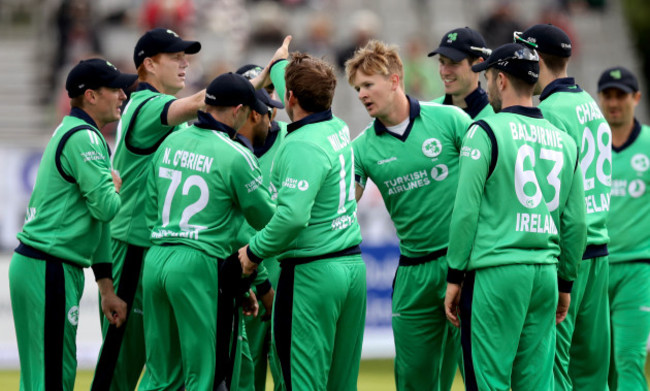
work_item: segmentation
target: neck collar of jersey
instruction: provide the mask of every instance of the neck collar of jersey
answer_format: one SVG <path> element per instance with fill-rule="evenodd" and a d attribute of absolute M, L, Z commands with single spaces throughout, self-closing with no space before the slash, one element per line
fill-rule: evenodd
<path fill-rule="evenodd" d="M 197 113 L 198 122 L 195 122 L 195 126 L 205 129 L 216 130 L 227 134 L 229 138 L 235 140 L 237 133 L 237 131 L 231 127 L 221 122 L 216 120 L 213 116 L 205 112 L 199 110 Z"/>
<path fill-rule="evenodd" d="M 641 129 L 641 125 L 639 121 L 635 118 L 634 117 L 634 121 L 632 131 L 629 136 L 627 140 L 619 147 L 615 147 L 612 143 L 612 149 L 616 152 L 620 152 L 622 151 L 631 145 L 638 137 L 640 133 Z"/>
<path fill-rule="evenodd" d="M 298 121 L 292 123 L 287 126 L 287 132 L 290 133 L 304 126 L 315 123 L 326 121 L 333 119 L 331 108 L 327 110 L 311 114 L 305 117 Z"/>
<path fill-rule="evenodd" d="M 407 139 L 412 129 L 415 120 L 420 114 L 420 106 L 419 101 L 407 95 L 406 96 L 410 106 L 409 111 L 409 123 L 403 135 L 400 135 L 390 132 L 386 127 L 379 119 L 375 119 L 374 124 L 374 129 L 377 135 L 379 136 L 385 133 L 404 141 Z"/>
<path fill-rule="evenodd" d="M 480 81 L 478 87 L 468 95 L 464 99 L 466 103 L 467 107 L 463 109 L 471 118 L 475 118 L 489 103 L 488 97 L 486 91 L 481 88 Z M 446 94 L 444 99 L 443 104 L 448 105 L 453 105 L 452 95 Z"/>
<path fill-rule="evenodd" d="M 253 151 L 256 157 L 260 158 L 262 156 L 273 146 L 276 140 L 280 130 L 280 127 L 277 121 L 272 121 L 271 124 L 271 128 L 270 128 L 264 143 L 261 147 L 253 147 Z"/>
<path fill-rule="evenodd" d="M 542 119 L 543 117 L 542 113 L 540 109 L 536 107 L 523 106 L 519 105 L 515 105 L 502 109 L 501 113 L 502 112 L 511 113 L 526 116 L 528 117 Z"/>
<path fill-rule="evenodd" d="M 146 82 L 141 82 L 137 85 L 136 90 L 136 91 L 140 91 L 147 90 L 158 93 L 160 92 L 152 85 Z"/>
<path fill-rule="evenodd" d="M 575 93 L 584 91 L 575 83 L 575 79 L 572 77 L 567 77 L 565 78 L 559 78 L 553 81 L 546 86 L 540 95 L 539 99 L 542 101 L 548 97 L 552 94 L 556 92 L 571 92 Z"/>
<path fill-rule="evenodd" d="M 91 117 L 91 116 L 82 109 L 78 107 L 73 107 L 70 111 L 70 116 L 78 118 L 86 122 L 94 127 L 94 128 L 99 129 L 96 123 Z"/>

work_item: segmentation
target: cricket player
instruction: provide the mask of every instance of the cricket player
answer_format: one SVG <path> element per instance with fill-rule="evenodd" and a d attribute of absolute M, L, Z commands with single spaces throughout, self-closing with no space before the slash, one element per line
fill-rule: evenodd
<path fill-rule="evenodd" d="M 641 98 L 638 80 L 628 68 L 617 66 L 604 70 L 598 81 L 598 96 L 601 110 L 612 131 L 612 184 L 610 213 L 607 224 L 610 239 L 609 248 L 609 296 L 612 344 L 611 360 L 608 381 L 610 390 L 647 390 L 647 381 L 644 371 L 647 353 L 646 345 L 650 334 L 650 248 L 650 194 L 647 190 L 650 186 L 650 127 L 641 124 L 635 117 L 635 110 Z"/>
<path fill-rule="evenodd" d="M 257 317 L 249 316 L 245 317 L 246 330 L 253 366 L 252 380 L 256 391 L 264 391 L 266 387 L 267 365 L 270 369 L 274 384 L 274 390 L 278 391 L 282 390 L 282 377 L 279 363 L 272 344 L 271 326 L 272 306 L 275 291 L 280 275 L 280 264 L 276 258 L 268 258 L 263 261 L 258 269 L 258 277 L 254 282 L 256 295 L 260 301 L 260 312 Z M 268 106 L 269 110 L 266 116 L 258 116 L 253 113 L 247 122 L 239 129 L 238 133 L 251 141 L 252 150 L 259 162 L 265 186 L 269 187 L 271 183 L 271 169 L 275 155 L 287 134 L 287 123 L 274 120 L 278 109 L 285 108 L 282 103 L 271 98 L 275 90 L 273 84 L 257 91 L 258 98 Z M 251 80 L 264 71 L 260 65 L 248 64 L 239 68 L 236 72 Z M 247 224 L 243 229 L 247 231 L 246 243 L 255 231 Z"/>
<path fill-rule="evenodd" d="M 445 95 L 434 100 L 434 102 L 449 105 L 454 105 L 463 109 L 472 119 L 479 119 L 495 113 L 488 101 L 487 93 L 481 87 L 479 80 L 479 75 L 471 70 L 472 66 L 485 60 L 491 52 L 480 33 L 468 27 L 452 29 L 443 36 L 438 48 L 427 55 L 429 57 L 439 54 L 439 73 L 445 89 Z"/>
<path fill-rule="evenodd" d="M 396 352 L 394 367 L 397 390 L 449 390 L 453 382 L 460 356 L 460 342 L 458 332 L 447 320 L 444 314 L 445 279 L 447 272 L 447 252 L 449 225 L 458 181 L 458 159 L 463 136 L 472 119 L 458 107 L 418 101 L 406 95 L 403 89 L 403 66 L 396 47 L 374 40 L 356 52 L 346 63 L 346 75 L 350 84 L 358 93 L 358 97 L 374 121 L 352 142 L 355 156 L 356 199 L 360 199 L 368 179 L 376 183 L 396 229 L 400 242 L 400 258 L 394 281 L 392 303 L 392 323 Z"/>
<path fill-rule="evenodd" d="M 466 389 L 471 390 L 553 390 L 553 364 L 555 341 L 555 323 L 563 321 L 569 307 L 571 287 L 585 246 L 586 234 L 584 192 L 576 144 L 570 136 L 552 125 L 532 103 L 533 89 L 539 74 L 539 57 L 533 49 L 514 43 L 496 48 L 486 61 L 471 67 L 475 72 L 486 71 L 489 101 L 497 113 L 473 124 L 468 131 L 461 148 L 459 183 L 450 230 L 447 285 L 445 305 L 448 318 L 456 325 L 460 324 Z"/>
<path fill-rule="evenodd" d="M 118 329 L 103 322 L 103 332 L 104 340 L 98 361 L 92 387 L 92 391 L 111 390 L 134 391 L 140 377 L 145 360 L 145 346 L 143 328 L 141 273 L 144 256 L 150 245 L 150 232 L 145 224 L 144 205 L 149 196 L 145 190 L 147 168 L 153 154 L 165 138 L 173 131 L 186 127 L 186 122 L 196 117 L 197 111 L 204 106 L 205 90 L 185 98 L 176 99 L 175 95 L 184 88 L 189 64 L 187 55 L 198 53 L 201 47 L 200 42 L 183 40 L 172 30 L 158 28 L 149 31 L 140 37 L 134 49 L 134 60 L 139 82 L 137 89 L 131 96 L 117 130 L 117 143 L 113 160 L 114 169 L 118 171 L 123 181 L 121 192 L 122 207 L 112 223 L 113 278 L 117 294 L 127 302 L 128 308 L 126 327 Z"/>
<path fill-rule="evenodd" d="M 587 247 L 583 255 L 572 296 L 572 305 L 565 321 L 557 326 L 557 343 L 554 373 L 556 390 L 606 390 L 610 351 L 609 301 L 607 293 L 609 276 L 607 219 L 609 212 L 612 163 L 611 143 L 612 137 L 610 128 L 593 98 L 576 84 L 575 79 L 567 76 L 567 68 L 573 46 L 566 33 L 557 27 L 549 24 L 539 24 L 531 27 L 522 33 L 514 35 L 516 40 L 535 48 L 540 54 L 540 76 L 533 93 L 539 94 L 540 102 L 539 107 L 546 119 L 557 127 L 569 134 L 580 147 L 580 164 L 583 174 L 588 230 Z"/>
<path fill-rule="evenodd" d="M 68 74 L 66 86 L 72 109 L 56 129 L 44 152 L 22 230 L 17 236 L 20 243 L 13 255 L 9 269 L 9 286 L 21 368 L 20 389 L 28 391 L 50 389 L 73 391 L 76 373 L 76 335 L 79 316 L 79 304 L 84 288 L 84 267 L 92 267 L 99 288 L 101 309 L 107 323 L 119 328 L 125 322 L 127 305 L 115 294 L 112 282 L 109 221 L 115 216 L 121 206 L 119 177 L 111 172 L 108 145 L 99 130 L 105 125 L 120 119 L 120 108 L 126 97 L 124 90 L 135 82 L 137 76 L 120 73 L 109 61 L 96 58 L 79 62 Z"/>
<path fill-rule="evenodd" d="M 238 250 L 246 272 L 252 270 L 264 259 L 277 256 L 282 267 L 273 310 L 273 334 L 286 390 L 356 390 L 366 309 L 366 269 L 360 254 L 361 235 L 357 221 L 353 171 L 354 159 L 347 125 L 331 113 L 331 105 L 336 84 L 335 72 L 330 64 L 301 53 L 294 53 L 288 62 L 288 46 L 291 38 L 287 37 L 274 56 L 270 68 L 270 77 L 292 121 L 287 128 L 287 134 L 274 159 L 271 177 L 271 192 L 277 200 L 277 211 L 266 227 L 254 235 L 247 246 Z"/>
<path fill-rule="evenodd" d="M 154 155 L 148 170 L 146 216 L 154 246 L 147 253 L 143 273 L 143 298 L 145 334 L 150 342 L 146 344 L 146 371 L 140 389 L 145 390 L 173 389 L 210 390 L 215 386 L 216 365 L 225 365 L 216 361 L 219 263 L 236 250 L 236 234 L 240 226 L 238 218 L 242 213 L 254 229 L 262 229 L 275 211 L 268 190 L 263 186 L 261 174 L 257 161 L 250 151 L 233 141 L 237 129 L 245 122 L 251 111 L 266 112 L 268 108 L 257 99 L 253 85 L 241 75 L 228 73 L 219 76 L 208 86 L 205 95 L 206 112 L 198 111 L 198 122 L 189 128 L 168 136 Z M 256 309 L 257 301 L 254 295 L 250 298 Z"/>

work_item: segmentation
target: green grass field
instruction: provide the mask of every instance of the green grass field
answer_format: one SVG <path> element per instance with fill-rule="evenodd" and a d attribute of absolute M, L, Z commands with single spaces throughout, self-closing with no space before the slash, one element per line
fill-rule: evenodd
<path fill-rule="evenodd" d="M 358 391 L 384 391 L 395 390 L 393 371 L 393 361 L 388 359 L 381 360 L 365 360 L 361 362 Z M 0 390 L 19 390 L 19 371 L 0 371 Z M 75 391 L 85 391 L 89 390 L 92 379 L 92 371 L 79 371 L 76 378 Z M 463 389 L 462 382 L 458 374 L 452 391 L 459 391 Z M 267 390 L 272 390 L 271 376 L 269 374 L 267 378 Z"/>
<path fill-rule="evenodd" d="M 358 391 L 388 391 L 395 390 L 393 371 L 393 362 L 389 359 L 383 359 L 381 360 L 365 360 L 361 362 L 360 373 L 358 384 Z M 19 371 L 0 371 L 0 390 L 18 390 L 19 386 Z M 92 371 L 79 371 L 77 377 L 75 387 L 75 391 L 89 391 L 92 378 Z M 464 389 L 462 381 L 458 373 L 451 391 L 459 391 Z M 648 361 L 646 361 L 646 377 L 650 379 L 650 366 Z M 269 374 L 267 381 L 267 390 L 272 390 L 272 385 Z"/>

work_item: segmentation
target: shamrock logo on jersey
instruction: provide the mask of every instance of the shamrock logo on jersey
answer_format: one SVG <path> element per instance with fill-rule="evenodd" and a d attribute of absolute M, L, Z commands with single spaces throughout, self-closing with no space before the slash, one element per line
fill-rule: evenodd
<path fill-rule="evenodd" d="M 449 33 L 447 42 L 449 43 L 454 42 L 457 38 L 457 33 Z"/>
<path fill-rule="evenodd" d="M 645 155 L 640 153 L 633 156 L 630 163 L 633 169 L 638 172 L 643 172 L 647 171 L 650 166 L 650 159 Z"/>
<path fill-rule="evenodd" d="M 620 70 L 613 70 L 610 72 L 610 76 L 615 79 L 621 79 L 622 75 Z"/>
<path fill-rule="evenodd" d="M 424 155 L 430 158 L 435 158 L 441 153 L 442 149 L 442 144 L 438 139 L 434 138 L 429 138 L 423 142 L 422 151 Z"/>
<path fill-rule="evenodd" d="M 75 327 L 78 323 L 79 311 L 79 307 L 77 306 L 72 306 L 69 310 L 67 314 L 68 321 Z"/>
<path fill-rule="evenodd" d="M 473 149 L 471 152 L 471 158 L 475 160 L 478 160 L 480 158 L 481 154 L 479 150 L 477 149 Z"/>

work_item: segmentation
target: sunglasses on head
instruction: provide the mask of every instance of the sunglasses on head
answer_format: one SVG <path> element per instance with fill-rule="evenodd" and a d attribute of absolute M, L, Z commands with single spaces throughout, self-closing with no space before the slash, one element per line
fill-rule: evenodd
<path fill-rule="evenodd" d="M 513 39 L 514 43 L 520 43 L 528 46 L 534 49 L 538 49 L 538 44 L 529 41 L 525 39 L 521 36 L 523 33 L 518 31 L 514 31 L 513 34 Z"/>
<path fill-rule="evenodd" d="M 526 61 L 535 62 L 539 62 L 539 56 L 537 52 L 533 49 L 527 47 L 523 47 L 515 52 L 511 56 L 504 58 L 497 59 L 489 64 L 488 62 L 488 67 L 491 67 L 496 64 L 512 60 Z"/>

